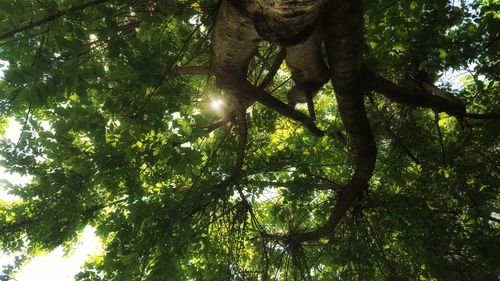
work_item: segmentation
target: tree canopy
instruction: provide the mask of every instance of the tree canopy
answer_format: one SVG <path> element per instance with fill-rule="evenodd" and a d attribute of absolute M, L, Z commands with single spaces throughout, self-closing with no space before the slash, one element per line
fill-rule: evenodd
<path fill-rule="evenodd" d="M 17 269 L 32 257 L 60 246 L 71 250 L 85 226 L 92 226 L 103 244 L 103 253 L 88 260 L 75 280 L 497 280 L 499 272 L 499 205 L 500 31 L 500 2 L 496 0 L 417 0 L 413 1 L 373 0 L 300 0 L 294 1 L 234 0 L 120 1 L 112 0 L 62 1 L 0 0 L 0 58 L 5 70 L 0 85 L 0 134 L 4 134 L 10 119 L 22 124 L 21 138 L 16 143 L 0 138 L 0 164 L 10 172 L 33 176 L 27 186 L 1 183 L 17 200 L 0 200 L 0 247 L 4 252 L 19 253 L 15 263 L 5 268 L 0 280 L 12 280 Z"/>

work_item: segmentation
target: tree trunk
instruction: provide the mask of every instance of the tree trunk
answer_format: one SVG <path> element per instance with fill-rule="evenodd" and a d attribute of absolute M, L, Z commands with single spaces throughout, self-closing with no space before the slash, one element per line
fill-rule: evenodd
<path fill-rule="evenodd" d="M 335 0 L 330 3 L 328 10 L 329 14 L 324 23 L 324 35 L 329 65 L 330 65 L 332 83 L 335 91 L 340 114 L 345 127 L 351 137 L 357 155 L 355 172 L 353 178 L 357 178 L 366 184 L 371 177 L 375 163 L 376 155 L 376 146 L 364 107 L 362 80 L 362 59 L 364 43 L 364 24 L 361 0 Z"/>
<path fill-rule="evenodd" d="M 330 69 L 330 74 L 336 94 L 341 118 L 352 140 L 356 155 L 355 171 L 347 187 L 341 194 L 326 225 L 316 230 L 304 233 L 301 237 L 296 237 L 298 241 L 315 240 L 331 232 L 362 191 L 366 189 L 374 168 L 376 156 L 376 147 L 366 115 L 360 83 L 362 65 L 363 27 L 363 17 L 360 0 L 334 0 L 325 5 L 326 1 L 301 0 L 293 1 L 251 0 L 243 1 L 227 0 L 222 2 L 216 22 L 212 39 L 213 68 L 220 87 L 234 95 L 252 98 L 283 114 L 301 122 L 318 135 L 322 133 L 300 112 L 296 111 L 254 86 L 246 80 L 246 71 L 248 63 L 261 37 L 286 45 L 286 60 L 298 89 L 308 94 L 319 89 L 327 79 L 327 69 L 321 56 L 320 47 L 321 40 L 320 32 L 322 28 Z M 317 24 L 325 7 L 327 14 L 320 29 Z"/>
<path fill-rule="evenodd" d="M 330 2 L 327 9 L 328 15 L 323 24 L 323 32 L 330 70 L 332 83 L 334 88 L 341 118 L 352 141 L 356 156 L 354 173 L 346 187 L 339 195 L 335 205 L 329 218 L 323 226 L 315 230 L 299 234 L 293 239 L 298 242 L 317 240 L 324 236 L 329 235 L 351 207 L 355 201 L 368 187 L 368 182 L 372 175 L 376 160 L 376 146 L 366 113 L 362 90 L 362 54 L 364 43 L 364 24 L 361 0 L 335 0 Z"/>
<path fill-rule="evenodd" d="M 214 72 L 218 86 L 232 95 L 251 99 L 255 100 L 280 113 L 288 117 L 301 123 L 306 127 L 314 134 L 320 136 L 324 134 L 321 130 L 317 128 L 311 119 L 305 114 L 290 107 L 281 101 L 269 95 L 263 90 L 251 84 L 246 78 L 246 74 L 249 61 L 256 50 L 260 38 L 255 29 L 249 13 L 243 11 L 234 4 L 241 5 L 241 2 L 227 0 L 222 2 L 215 24 L 211 42 L 212 62 L 211 68 Z"/>
<path fill-rule="evenodd" d="M 235 0 L 231 0 L 239 3 L 240 8 L 251 16 L 258 32 L 263 38 L 271 42 L 278 43 L 284 45 L 294 45 L 307 39 L 312 32 L 316 29 L 319 19 L 327 0 Z"/>
<path fill-rule="evenodd" d="M 255 51 L 261 38 L 257 33 L 251 19 L 243 14 L 236 7 L 232 1 L 222 1 L 215 23 L 211 41 L 211 48 L 212 56 L 211 66 L 217 78 L 217 82 L 221 88 L 231 87 L 235 80 L 246 76 L 248 63 Z"/>
<path fill-rule="evenodd" d="M 329 71 L 323 59 L 321 52 L 321 31 L 319 27 L 304 42 L 291 46 L 286 46 L 286 63 L 292 74 L 292 78 L 296 85 L 289 93 L 287 96 L 290 104 L 307 102 L 307 96 L 311 97 L 315 95 L 318 90 L 330 79 Z"/>
<path fill-rule="evenodd" d="M 251 84 L 246 78 L 247 65 L 257 46 L 258 41 L 262 38 L 285 46 L 286 61 L 296 85 L 288 95 L 293 102 L 308 102 L 311 117 L 313 116 L 311 96 L 331 77 L 340 115 L 344 125 L 352 141 L 356 156 L 353 174 L 349 182 L 341 192 L 327 222 L 322 226 L 314 230 L 291 235 L 267 234 L 268 237 L 300 243 L 306 241 L 316 240 L 331 233 L 355 201 L 368 187 L 368 183 L 374 170 L 376 159 L 376 146 L 364 105 L 363 91 L 375 90 L 396 101 L 405 104 L 428 107 L 460 117 L 467 116 L 465 107 L 461 101 L 431 85 L 425 85 L 418 89 L 411 89 L 397 85 L 368 70 L 363 70 L 364 28 L 362 5 L 360 0 L 223 0 L 216 22 L 212 39 L 212 64 L 219 86 L 234 95 L 246 97 L 258 101 L 282 114 L 300 122 L 317 135 L 323 134 L 307 116 L 269 95 L 262 89 Z M 322 39 L 324 40 L 329 68 L 324 63 L 320 49 Z"/>

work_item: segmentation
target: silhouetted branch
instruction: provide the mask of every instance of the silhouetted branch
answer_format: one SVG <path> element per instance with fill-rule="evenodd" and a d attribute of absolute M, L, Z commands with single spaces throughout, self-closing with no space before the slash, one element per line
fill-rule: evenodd
<path fill-rule="evenodd" d="M 398 136 L 398 135 L 394 133 L 390 127 L 390 126 L 383 115 L 383 114 L 377 107 L 372 97 L 370 95 L 369 99 L 373 106 L 377 114 L 382 121 L 385 128 L 387 132 L 391 137 L 400 147 L 415 163 L 420 165 L 421 161 L 406 147 Z"/>
<path fill-rule="evenodd" d="M 473 113 L 466 113 L 465 116 L 466 118 L 475 119 L 481 119 L 485 120 L 490 119 L 500 119 L 500 113 L 485 113 L 481 114 Z"/>
<path fill-rule="evenodd" d="M 70 13 L 103 3 L 110 1 L 108 0 L 95 0 L 91 1 L 77 5 L 71 7 L 57 12 L 51 15 L 49 15 L 39 20 L 35 21 L 31 21 L 27 23 L 21 24 L 20 26 L 13 29 L 7 32 L 0 34 L 0 40 L 3 40 L 7 38 L 15 35 L 18 33 L 28 30 L 32 28 L 49 22 L 57 19 Z"/>
<path fill-rule="evenodd" d="M 368 84 L 370 90 L 373 90 L 396 102 L 412 106 L 416 106 L 435 109 L 435 111 L 442 112 L 458 117 L 464 117 L 466 114 L 466 109 L 464 104 L 459 99 L 432 85 L 426 85 L 426 89 L 406 87 L 397 84 L 377 74 L 370 70 L 364 70 L 364 79 Z"/>

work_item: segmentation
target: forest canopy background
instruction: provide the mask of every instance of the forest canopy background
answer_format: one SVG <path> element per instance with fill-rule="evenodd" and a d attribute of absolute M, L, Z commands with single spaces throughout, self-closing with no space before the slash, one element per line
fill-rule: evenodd
<path fill-rule="evenodd" d="M 8 118 L 15 118 L 23 128 L 18 142 L 0 140 L 0 165 L 15 173 L 34 176 L 26 187 L 2 183 L 18 200 L 0 200 L 0 245 L 3 251 L 20 253 L 15 265 L 4 268 L 3 281 L 13 278 L 18 267 L 37 254 L 60 246 L 71 247 L 84 227 L 92 225 L 103 242 L 104 252 L 88 261 L 76 280 L 497 280 L 498 275 L 499 181 L 499 145 L 500 2 L 496 0 L 466 1 L 400 1 L 376 0 L 363 2 L 363 11 L 359 1 L 312 1 L 336 16 L 320 21 L 311 20 L 310 28 L 296 35 L 283 32 L 270 22 L 255 26 L 260 11 L 251 5 L 233 8 L 230 1 L 123 1 L 101 0 L 77 1 L 0 1 L 0 59 L 6 68 L 0 84 L 0 133 L 4 134 Z M 460 83 L 451 85 L 442 79 L 443 73 L 462 72 Z M 255 37 L 253 41 L 228 31 L 237 28 Z M 233 43 L 226 34 L 240 36 Z M 303 52 L 313 45 L 318 52 Z M 294 13 L 293 18 L 312 14 Z M 300 57 L 312 58 L 304 64 Z"/>

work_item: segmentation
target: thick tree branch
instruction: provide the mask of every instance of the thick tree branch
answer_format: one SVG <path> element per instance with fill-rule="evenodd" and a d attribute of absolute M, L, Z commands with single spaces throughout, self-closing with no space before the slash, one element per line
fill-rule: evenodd
<path fill-rule="evenodd" d="M 376 146 L 366 113 L 360 82 L 361 77 L 362 53 L 364 42 L 363 32 L 364 28 L 362 5 L 360 0 L 349 1 L 345 0 L 335 0 L 329 3 L 328 11 L 330 15 L 324 24 L 324 35 L 327 54 L 331 72 L 332 82 L 335 92 L 341 118 L 347 131 L 351 138 L 356 155 L 354 173 L 346 187 L 339 195 L 334 208 L 326 223 L 318 229 L 300 234 L 297 238 L 298 242 L 317 240 L 331 233 L 352 206 L 357 198 L 368 188 L 368 182 L 372 175 L 376 159 Z"/>
<path fill-rule="evenodd" d="M 465 105 L 461 100 L 449 93 L 433 85 L 428 84 L 424 86 L 424 89 L 418 88 L 412 88 L 399 85 L 379 75 L 368 69 L 364 69 L 364 78 L 368 85 L 369 89 L 380 93 L 391 100 L 406 105 L 423 107 L 432 109 L 439 112 L 445 112 L 450 115 L 460 118 L 481 119 L 500 119 L 500 112 L 484 113 L 480 114 L 472 113 L 467 113 Z"/>
<path fill-rule="evenodd" d="M 368 181 L 371 177 L 374 168 L 376 157 L 376 147 L 366 115 L 362 97 L 349 97 L 344 99 L 337 96 L 340 111 L 343 122 L 351 137 L 356 154 L 355 167 L 354 173 L 346 187 L 339 194 L 331 214 L 326 223 L 322 226 L 315 230 L 298 234 L 294 239 L 299 242 L 319 240 L 319 239 L 330 234 L 352 206 L 357 198 L 368 188 Z"/>
<path fill-rule="evenodd" d="M 273 80 L 274 77 L 279 69 L 285 58 L 285 51 L 282 49 L 276 56 L 266 75 L 263 80 L 259 83 L 258 88 L 264 89 L 268 87 Z M 206 65 L 200 65 L 198 66 L 179 66 L 175 68 L 175 73 L 182 75 L 209 75 L 213 74 L 210 66 Z"/>
<path fill-rule="evenodd" d="M 279 69 L 285 58 L 285 52 L 282 48 L 275 58 L 272 64 L 263 80 L 259 83 L 258 87 L 262 89 L 266 89 L 271 83 L 273 81 L 274 77 Z"/>
<path fill-rule="evenodd" d="M 225 89 L 230 91 L 234 95 L 256 101 L 261 103 L 267 107 L 291 119 L 299 122 L 307 128 L 314 134 L 317 136 L 323 136 L 324 132 L 315 125 L 311 118 L 299 111 L 294 109 L 276 98 L 270 95 L 263 90 L 255 86 L 245 79 L 239 79 L 234 81 L 233 85 L 226 84 Z"/>
<path fill-rule="evenodd" d="M 420 89 L 401 86 L 377 74 L 370 70 L 365 69 L 363 75 L 365 80 L 368 84 L 369 89 L 375 91 L 396 102 L 407 105 L 431 108 L 439 112 L 445 112 L 450 115 L 458 117 L 466 117 L 466 109 L 464 104 L 458 99 L 432 85 L 426 86 L 426 89 Z"/>
<path fill-rule="evenodd" d="M 313 34 L 305 41 L 292 46 L 286 46 L 286 63 L 292 74 L 292 78 L 296 85 L 292 89 L 287 95 L 289 105 L 293 106 L 297 103 L 303 102 L 307 102 L 309 114 L 312 119 L 315 120 L 315 114 L 313 98 L 319 90 L 329 79 L 329 71 L 323 59 L 321 51 L 321 31 L 318 27 Z"/>
<path fill-rule="evenodd" d="M 250 17 L 241 10 L 241 7 L 236 8 L 237 3 L 232 1 L 223 1 L 219 10 L 215 24 L 211 43 L 212 63 L 218 86 L 229 93 L 238 97 L 257 101 L 281 114 L 301 123 L 316 135 L 321 136 L 325 133 L 319 129 L 309 117 L 301 112 L 294 109 L 267 93 L 262 89 L 249 82 L 246 78 L 246 73 L 250 59 L 255 52 L 257 45 L 261 38 L 257 33 L 254 23 Z"/>
<path fill-rule="evenodd" d="M 264 90 L 269 86 L 284 60 L 285 58 L 285 54 L 284 50 L 280 50 L 280 51 L 274 60 L 268 72 L 264 78 L 257 87 Z M 208 132 L 212 132 L 214 130 L 235 119 L 236 117 L 236 111 L 231 111 L 223 118 L 207 126 L 206 129 Z M 245 110 L 249 107 L 254 104 L 254 100 L 246 100 L 242 103 Z"/>
<path fill-rule="evenodd" d="M 233 0 L 242 12 L 250 14 L 253 19 L 256 28 L 259 34 L 266 40 L 284 45 L 294 45 L 302 41 L 306 38 L 315 30 L 316 26 L 327 0 L 310 0 L 280 1 L 258 0 L 251 1 Z"/>
<path fill-rule="evenodd" d="M 279 234 L 268 236 L 272 238 L 286 239 L 291 244 L 317 240 L 330 234 L 353 205 L 355 201 L 368 187 L 368 182 L 372 175 L 376 159 L 376 146 L 365 110 L 360 79 L 361 79 L 362 51 L 364 42 L 363 35 L 363 15 L 360 0 L 334 0 L 329 3 L 328 10 L 329 16 L 324 23 L 324 36 L 333 85 L 335 90 L 341 118 L 348 133 L 351 137 L 356 156 L 354 173 L 346 187 L 340 192 L 335 205 L 326 223 L 314 230 L 305 232 L 293 233 L 284 236 Z"/>

